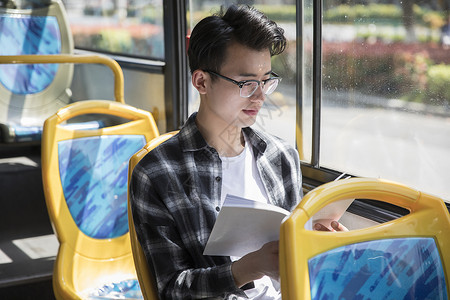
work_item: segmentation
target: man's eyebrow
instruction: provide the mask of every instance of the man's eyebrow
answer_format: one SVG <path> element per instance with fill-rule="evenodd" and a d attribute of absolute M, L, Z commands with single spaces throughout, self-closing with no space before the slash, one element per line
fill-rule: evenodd
<path fill-rule="evenodd" d="M 239 76 L 246 77 L 256 77 L 257 75 L 258 74 L 248 73 L 243 73 L 239 74 Z M 270 70 L 263 75 L 269 75 L 274 71 Z"/>

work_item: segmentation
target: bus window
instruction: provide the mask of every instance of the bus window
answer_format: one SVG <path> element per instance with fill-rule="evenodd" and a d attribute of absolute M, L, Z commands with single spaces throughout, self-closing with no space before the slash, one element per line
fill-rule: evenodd
<path fill-rule="evenodd" d="M 368 5 L 360 5 L 360 1 L 352 0 L 343 5 L 341 1 L 323 0 L 322 44 L 322 70 L 320 148 L 320 166 L 336 170 L 343 170 L 354 175 L 394 180 L 450 200 L 450 156 L 450 90 L 448 85 L 450 78 L 450 52 L 439 44 L 441 29 L 446 20 L 442 7 L 423 2 L 423 6 L 413 5 L 413 1 L 373 1 Z M 305 42 L 305 52 L 308 46 Z"/>
<path fill-rule="evenodd" d="M 285 29 L 285 34 L 288 40 L 288 46 L 284 53 L 272 59 L 272 70 L 283 78 L 276 91 L 267 97 L 264 105 L 253 128 L 269 132 L 282 138 L 294 145 L 295 141 L 296 107 L 296 22 L 296 13 L 295 4 L 285 5 L 271 4 L 267 1 L 258 0 L 256 1 L 239 1 L 242 2 L 247 2 L 266 14 L 270 18 Z M 207 16 L 220 11 L 221 4 L 227 6 L 227 1 L 213 1 L 191 0 L 188 7 L 188 34 L 200 20 Z M 189 114 L 197 110 L 199 103 L 199 96 L 196 90 L 190 85 L 190 97 L 188 105 Z"/>
<path fill-rule="evenodd" d="M 113 0 L 102 1 L 98 0 L 94 1 L 63 0 L 67 12 L 70 25 L 73 35 L 75 48 L 100 52 L 155 59 L 156 60 L 164 60 L 163 12 L 162 0 L 142 0 L 128 1 L 124 0 L 112 1 Z"/>

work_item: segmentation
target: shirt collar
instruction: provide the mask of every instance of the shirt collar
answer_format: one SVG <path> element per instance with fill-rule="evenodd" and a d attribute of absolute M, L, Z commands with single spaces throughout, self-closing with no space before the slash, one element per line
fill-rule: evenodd
<path fill-rule="evenodd" d="M 242 129 L 245 136 L 251 145 L 257 150 L 262 153 L 266 150 L 267 144 L 263 138 L 262 138 L 258 132 L 249 127 L 247 127 Z"/>
<path fill-rule="evenodd" d="M 179 136 L 181 146 L 183 151 L 196 151 L 204 149 L 209 146 L 198 129 L 195 121 L 197 113 L 195 111 L 188 119 L 185 123 L 180 131 Z M 245 127 L 247 128 L 243 128 L 243 132 L 250 144 L 260 152 L 264 152 L 267 146 L 266 142 L 263 139 L 258 132 L 249 127 Z"/>
<path fill-rule="evenodd" d="M 208 147 L 207 143 L 201 134 L 195 122 L 196 117 L 197 113 L 195 112 L 190 116 L 181 129 L 179 135 L 180 144 L 183 151 L 197 151 Z"/>

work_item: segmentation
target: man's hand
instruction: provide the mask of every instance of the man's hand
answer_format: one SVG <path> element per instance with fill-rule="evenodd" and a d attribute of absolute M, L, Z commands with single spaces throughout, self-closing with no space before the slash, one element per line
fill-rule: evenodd
<path fill-rule="evenodd" d="M 323 224 L 319 221 L 320 222 L 315 223 L 313 227 L 314 230 L 321 231 L 348 231 L 348 230 L 345 226 L 340 223 L 336 221 L 332 221 L 330 224 L 331 228 L 328 227 Z"/>
<path fill-rule="evenodd" d="M 269 276 L 275 279 L 279 279 L 279 260 L 278 255 L 279 249 L 279 245 L 278 241 L 273 241 L 265 244 L 258 250 L 250 253 L 244 256 L 232 264 L 232 272 L 237 286 L 240 287 L 254 280 L 259 279 L 265 275 Z"/>

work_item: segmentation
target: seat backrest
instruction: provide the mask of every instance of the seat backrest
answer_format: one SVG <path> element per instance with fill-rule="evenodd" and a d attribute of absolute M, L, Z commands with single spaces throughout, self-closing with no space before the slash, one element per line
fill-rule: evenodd
<path fill-rule="evenodd" d="M 0 124 L 2 131 L 2 138 L 0 142 L 15 142 L 14 131 L 17 127 L 18 133 L 26 128 L 38 127 L 42 128 L 44 120 L 59 109 L 69 103 L 71 94 L 70 87 L 72 81 L 73 69 L 73 64 L 37 64 L 29 65 L 6 64 L 0 66 Z M 73 40 L 63 5 L 60 0 L 51 0 L 47 5 L 34 8 L 24 9 L 0 8 L 0 55 L 22 55 L 73 54 Z M 27 135 L 26 139 L 32 139 L 31 135 Z"/>
<path fill-rule="evenodd" d="M 127 210 L 127 190 L 128 162 L 131 156 L 153 138 L 160 135 L 151 113 L 121 103 L 103 100 L 90 100 L 71 104 L 60 110 L 45 121 L 42 142 L 42 168 L 44 191 L 50 219 L 60 244 L 65 244 L 80 255 L 95 259 L 107 259 L 130 253 Z M 99 114 L 113 116 L 129 120 L 129 122 L 94 130 L 83 130 L 67 126 L 62 123 L 72 118 L 87 114 Z"/>
<path fill-rule="evenodd" d="M 306 195 L 302 201 L 282 224 L 280 232 L 280 274 L 283 299 L 446 299 L 449 294 L 450 258 L 450 217 L 443 200 L 396 183 L 378 179 L 355 178 L 328 183 L 317 188 Z M 380 200 L 408 209 L 410 213 L 397 219 L 371 227 L 343 232 L 324 232 L 305 229 L 306 222 L 320 209 L 333 202 L 352 198 Z"/>
<path fill-rule="evenodd" d="M 138 279 L 144 299 L 149 300 L 158 300 L 159 298 L 154 277 L 147 263 L 145 255 L 139 242 L 136 235 L 133 219 L 129 194 L 128 195 L 128 220 L 129 224 L 131 245 Z M 171 137 L 175 135 L 178 131 L 174 131 L 159 136 L 150 141 L 146 146 L 132 156 L 129 162 L 129 167 L 128 182 L 131 178 L 131 175 L 134 168 L 141 159 L 149 152 L 157 146 Z"/>

